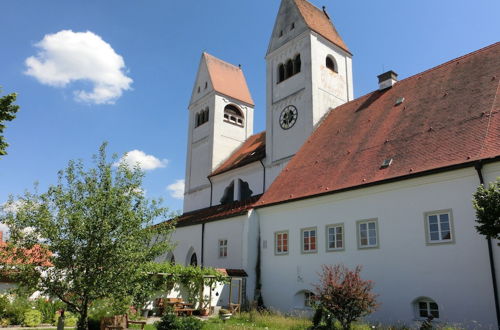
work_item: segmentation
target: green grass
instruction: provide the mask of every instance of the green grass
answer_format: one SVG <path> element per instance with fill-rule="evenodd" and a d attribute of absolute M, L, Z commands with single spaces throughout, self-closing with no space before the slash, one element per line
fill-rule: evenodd
<path fill-rule="evenodd" d="M 260 329 L 278 330 L 283 329 L 299 330 L 306 329 L 312 326 L 312 322 L 308 319 L 295 317 L 287 317 L 277 314 L 265 313 L 267 312 L 261 313 L 253 311 L 234 315 L 224 323 L 219 318 L 215 317 L 205 322 L 203 329 L 206 330 L 212 330 L 223 329 L 227 330 Z"/>

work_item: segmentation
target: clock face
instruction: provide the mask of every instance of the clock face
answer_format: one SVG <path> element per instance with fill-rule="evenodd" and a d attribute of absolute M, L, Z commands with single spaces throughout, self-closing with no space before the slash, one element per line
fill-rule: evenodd
<path fill-rule="evenodd" d="M 297 108 L 296 107 L 292 105 L 287 105 L 282 111 L 280 115 L 279 121 L 281 128 L 286 130 L 292 127 L 293 127 L 297 120 L 298 114 Z"/>

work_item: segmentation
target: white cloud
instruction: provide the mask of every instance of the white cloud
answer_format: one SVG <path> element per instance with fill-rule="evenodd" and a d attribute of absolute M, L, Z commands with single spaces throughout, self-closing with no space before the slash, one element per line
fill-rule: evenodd
<path fill-rule="evenodd" d="M 142 170 L 147 171 L 165 167 L 168 163 L 168 160 L 166 159 L 161 160 L 152 155 L 148 155 L 140 150 L 133 150 L 128 152 L 117 162 L 113 165 L 117 166 L 122 162 L 126 164 L 130 167 L 135 167 L 133 166 L 139 165 Z"/>
<path fill-rule="evenodd" d="M 39 42 L 35 46 L 40 49 L 36 56 L 31 56 L 24 61 L 27 67 L 25 74 L 35 77 L 40 83 L 55 87 L 65 87 L 69 84 L 76 81 L 90 82 L 94 88 L 90 91 L 78 90 L 74 91 L 75 98 L 80 101 L 98 104 L 113 104 L 122 94 L 124 90 L 129 90 L 133 80 L 124 74 L 125 64 L 122 56 L 116 53 L 112 47 L 99 36 L 89 31 L 85 32 L 74 32 L 70 30 L 63 30 L 53 34 L 48 34 Z"/>
<path fill-rule="evenodd" d="M 182 199 L 184 198 L 185 182 L 183 179 L 182 180 L 178 180 L 174 183 L 167 186 L 167 190 L 169 190 L 172 197 L 178 199 Z"/>

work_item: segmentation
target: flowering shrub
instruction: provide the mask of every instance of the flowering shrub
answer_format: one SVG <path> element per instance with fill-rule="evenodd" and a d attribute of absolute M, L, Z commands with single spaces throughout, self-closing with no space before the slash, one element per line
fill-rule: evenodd
<path fill-rule="evenodd" d="M 314 299 L 316 303 L 316 308 L 322 316 L 318 317 L 325 319 L 326 323 L 331 325 L 334 319 L 338 320 L 344 329 L 350 329 L 350 325 L 359 318 L 373 312 L 377 308 L 376 295 L 371 292 L 373 285 L 373 281 L 362 280 L 360 276 L 361 266 L 357 266 L 353 271 L 342 265 L 323 265 L 321 270 L 319 283 L 315 285 L 315 294 Z M 317 316 L 315 322 L 320 323 Z"/>

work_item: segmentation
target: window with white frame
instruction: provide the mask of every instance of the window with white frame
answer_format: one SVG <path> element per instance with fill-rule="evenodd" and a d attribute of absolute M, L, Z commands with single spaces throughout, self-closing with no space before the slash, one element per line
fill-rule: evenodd
<path fill-rule="evenodd" d="M 227 239 L 223 239 L 219 240 L 219 257 L 222 258 L 227 257 Z"/>
<path fill-rule="evenodd" d="M 288 254 L 288 231 L 283 231 L 279 232 L 275 232 L 275 254 L 277 255 L 281 255 Z"/>
<path fill-rule="evenodd" d="M 301 230 L 302 244 L 302 252 L 305 253 L 311 253 L 316 252 L 317 238 L 317 232 L 316 228 L 307 228 Z"/>
<path fill-rule="evenodd" d="M 426 318 L 430 316 L 434 318 L 439 318 L 439 308 L 437 303 L 431 299 L 429 298 L 420 298 L 415 301 L 416 318 Z"/>
<path fill-rule="evenodd" d="M 368 220 L 362 220 L 357 222 L 358 240 L 358 248 L 374 248 L 378 247 L 378 228 L 377 219 L 372 219 Z"/>
<path fill-rule="evenodd" d="M 448 243 L 453 242 L 454 238 L 453 231 L 452 217 L 451 210 L 442 211 L 430 212 L 425 214 L 426 227 L 427 243 Z"/>
<path fill-rule="evenodd" d="M 330 225 L 326 227 L 327 243 L 327 250 L 329 251 L 342 250 L 344 249 L 344 231 L 343 224 L 338 224 L 334 225 Z"/>
<path fill-rule="evenodd" d="M 313 307 L 314 299 L 314 294 L 312 292 L 308 291 L 304 291 L 304 306 L 309 308 Z"/>

